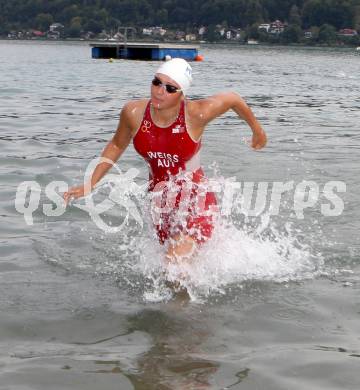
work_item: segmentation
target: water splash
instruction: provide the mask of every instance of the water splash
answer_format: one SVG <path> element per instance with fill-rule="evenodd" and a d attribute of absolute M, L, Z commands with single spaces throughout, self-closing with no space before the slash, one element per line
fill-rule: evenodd
<path fill-rule="evenodd" d="M 321 272 L 323 261 L 322 255 L 315 252 L 314 246 L 311 241 L 311 234 L 303 232 L 296 222 L 283 222 L 288 217 L 274 219 L 269 210 L 254 218 L 250 218 L 246 215 L 240 215 L 233 212 L 239 210 L 243 200 L 240 196 L 234 204 L 232 215 L 225 217 L 218 215 L 214 232 L 211 240 L 202 245 L 191 261 L 184 261 L 177 264 L 166 264 L 165 259 L 166 248 L 158 244 L 149 218 L 147 228 L 148 238 L 143 238 L 140 246 L 138 261 L 135 267 L 138 273 L 142 275 L 147 282 L 143 293 L 144 299 L 152 301 L 167 299 L 172 295 L 164 282 L 169 281 L 186 289 L 192 300 L 201 301 L 210 297 L 214 294 L 225 294 L 228 286 L 233 285 L 240 287 L 242 283 L 252 281 L 268 281 L 281 283 L 306 279 L 318 276 Z M 218 168 L 215 163 L 214 168 L 216 180 L 220 186 L 224 186 L 225 181 L 220 177 Z M 286 208 L 284 214 L 288 213 L 290 205 L 285 202 Z M 306 243 L 304 237 L 308 238 Z"/>
<path fill-rule="evenodd" d="M 141 251 L 137 268 L 150 282 L 144 293 L 144 299 L 155 301 L 169 298 L 169 292 L 164 286 L 165 279 L 174 282 L 180 281 L 181 286 L 186 288 L 192 300 L 201 301 L 209 297 L 213 294 L 224 294 L 228 285 L 241 286 L 242 282 L 255 281 L 264 281 L 281 282 L 296 281 L 314 277 L 319 274 L 322 263 L 321 256 L 312 254 L 310 248 L 304 244 L 300 244 L 297 238 L 289 231 L 281 233 L 274 225 L 271 229 L 272 237 L 258 230 L 252 231 L 246 228 L 238 229 L 231 223 L 224 224 L 219 220 L 211 240 L 202 247 L 192 261 L 179 264 L 173 264 L 165 266 L 163 260 L 165 255 L 164 251 L 149 241 L 143 243 L 145 252 Z"/>
<path fill-rule="evenodd" d="M 315 253 L 314 247 L 308 239 L 306 243 L 303 237 L 309 237 L 296 222 L 283 222 L 287 219 L 288 207 L 283 211 L 284 215 L 274 219 L 269 210 L 254 218 L 238 213 L 242 201 L 241 197 L 237 198 L 231 215 L 226 217 L 218 216 L 212 238 L 200 247 L 193 259 L 175 264 L 165 262 L 166 245 L 160 245 L 153 224 L 153 217 L 150 211 L 151 193 L 147 193 L 144 186 L 135 186 L 136 194 L 129 191 L 129 195 L 135 197 L 144 222 L 142 228 L 129 218 L 127 226 L 106 242 L 96 240 L 92 243 L 103 247 L 105 259 L 94 261 L 96 274 L 115 276 L 120 288 L 125 288 L 134 295 L 141 296 L 147 301 L 161 301 L 170 299 L 175 291 L 166 285 L 169 281 L 186 289 L 192 300 L 197 301 L 207 300 L 215 294 L 225 294 L 230 285 L 240 289 L 243 283 L 258 281 L 282 282 L 296 281 L 315 277 L 320 274 L 323 263 L 322 255 Z M 114 205 L 124 206 L 124 199 L 115 200 L 116 194 L 124 198 L 124 192 L 111 192 Z M 215 179 L 221 187 L 226 182 L 220 178 L 217 165 L 214 164 Z M 139 188 L 143 188 L 143 196 L 139 196 Z M 220 205 L 222 195 L 218 196 Z"/>

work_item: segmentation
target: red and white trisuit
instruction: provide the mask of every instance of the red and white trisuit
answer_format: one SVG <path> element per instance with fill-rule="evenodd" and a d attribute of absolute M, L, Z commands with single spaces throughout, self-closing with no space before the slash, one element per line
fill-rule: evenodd
<path fill-rule="evenodd" d="M 174 209 L 161 214 L 161 218 L 154 222 L 160 242 L 163 243 L 168 239 L 175 236 L 181 232 L 191 236 L 196 242 L 201 243 L 205 241 L 211 236 L 214 226 L 214 213 L 217 203 L 215 194 L 206 190 L 204 184 L 206 180 L 204 173 L 200 165 L 201 138 L 198 142 L 193 140 L 187 130 L 185 119 L 185 102 L 181 102 L 179 114 L 175 121 L 167 127 L 159 127 L 153 121 L 151 115 L 151 101 L 147 105 L 141 124 L 133 140 L 136 151 L 145 159 L 149 166 L 149 191 L 157 191 L 162 188 L 162 204 L 166 203 L 166 198 L 171 190 L 174 193 L 172 180 L 176 183 Z M 185 216 L 181 217 L 177 213 L 180 209 L 185 211 Z M 177 175 L 183 171 L 188 173 L 177 179 Z M 187 183 L 187 192 L 183 192 L 184 183 Z M 185 175 L 189 180 L 183 179 Z"/>

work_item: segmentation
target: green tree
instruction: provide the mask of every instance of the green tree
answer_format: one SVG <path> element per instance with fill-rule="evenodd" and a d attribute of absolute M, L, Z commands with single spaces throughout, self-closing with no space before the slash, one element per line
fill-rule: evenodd
<path fill-rule="evenodd" d="M 218 2 L 210 1 L 206 1 L 201 4 L 199 12 L 200 23 L 204 25 L 215 25 L 219 23 L 220 23 L 222 12 L 222 7 L 220 3 Z"/>
<path fill-rule="evenodd" d="M 294 4 L 291 8 L 289 14 L 289 23 L 292 25 L 301 26 L 302 22 L 300 14 L 300 11 L 296 4 Z"/>
<path fill-rule="evenodd" d="M 318 41 L 321 43 L 331 44 L 335 42 L 337 38 L 336 29 L 331 25 L 327 24 L 323 24 L 320 28 L 319 30 Z"/>
<path fill-rule="evenodd" d="M 294 4 L 300 7 L 303 5 L 303 0 L 262 0 L 261 3 L 262 6 L 265 11 L 264 16 L 266 13 L 266 19 L 272 21 L 278 19 L 284 21 L 288 19 L 290 10 Z"/>
<path fill-rule="evenodd" d="M 63 24 L 71 23 L 71 20 L 76 17 L 80 17 L 81 11 L 79 7 L 75 4 L 72 5 L 67 7 L 65 7 L 59 14 L 59 18 L 62 23 L 63 21 Z"/>
<path fill-rule="evenodd" d="M 168 13 L 167 9 L 161 9 L 156 12 L 155 20 L 158 22 L 155 24 L 163 25 L 167 25 L 169 20 Z"/>
<path fill-rule="evenodd" d="M 269 34 L 267 32 L 263 30 L 259 30 L 258 33 L 258 40 L 261 42 L 269 42 L 270 38 Z"/>
<path fill-rule="evenodd" d="M 302 15 L 303 13 L 303 22 L 306 28 L 313 25 L 320 26 L 324 24 L 328 24 L 332 25 L 337 29 L 348 27 L 351 27 L 353 23 L 353 14 L 356 8 L 347 0 L 309 0 L 304 5 Z"/>
<path fill-rule="evenodd" d="M 83 29 L 86 31 L 90 31 L 95 33 L 96 34 L 101 32 L 102 30 L 103 32 L 104 27 L 102 23 L 93 19 L 90 19 L 89 21 L 84 24 Z M 80 24 L 80 31 L 81 29 L 81 22 Z"/>
<path fill-rule="evenodd" d="M 312 26 L 309 30 L 311 33 L 311 38 L 306 41 L 308 44 L 312 45 L 317 43 L 319 39 L 319 27 L 315 26 Z"/>
<path fill-rule="evenodd" d="M 359 31 L 360 33 L 360 3 L 359 5 L 355 5 L 353 8 L 353 27 Z"/>
<path fill-rule="evenodd" d="M 75 38 L 80 37 L 80 35 L 82 31 L 82 21 L 80 17 L 75 17 L 71 19 L 71 22 L 69 27 L 66 32 L 67 36 Z"/>
<path fill-rule="evenodd" d="M 249 1 L 248 1 L 245 13 L 245 15 L 248 25 L 252 25 L 255 23 L 260 23 L 263 21 L 262 12 L 262 7 L 259 1 L 257 0 L 251 0 Z"/>
<path fill-rule="evenodd" d="M 216 32 L 215 25 L 209 25 L 207 28 L 206 32 L 204 35 L 205 40 L 209 42 L 214 42 L 218 40 L 220 38 L 218 33 Z"/>
<path fill-rule="evenodd" d="M 352 37 L 350 43 L 351 45 L 356 46 L 360 46 L 360 36 L 359 34 L 357 35 Z"/>
<path fill-rule="evenodd" d="M 260 31 L 259 33 L 258 26 L 255 24 L 254 24 L 248 28 L 247 31 L 247 39 L 251 39 L 258 40 L 260 36 Z"/>
<path fill-rule="evenodd" d="M 47 31 L 49 30 L 49 26 L 54 22 L 53 16 L 50 14 L 41 13 L 37 15 L 35 19 L 35 27 L 40 30 L 43 31 Z"/>
<path fill-rule="evenodd" d="M 26 29 L 35 27 L 44 31 L 51 22 L 61 22 L 74 35 L 78 34 L 79 30 L 91 26 L 91 30 L 97 30 L 101 27 L 108 30 L 115 29 L 120 25 L 125 26 L 143 27 L 151 25 L 162 25 L 163 27 L 190 31 L 202 25 L 207 26 L 216 25 L 226 21 L 229 27 L 239 27 L 245 30 L 264 21 L 269 22 L 278 19 L 284 22 L 288 21 L 290 26 L 299 26 L 308 29 L 312 26 L 332 25 L 337 31 L 341 28 L 353 28 L 360 29 L 360 0 L 50 0 L 0 0 L 0 33 L 4 34 L 11 29 Z M 296 39 L 296 30 L 292 27 L 285 36 L 286 41 Z M 285 37 L 268 35 L 267 37 L 261 36 L 260 40 L 267 39 L 271 42 L 278 42 Z M 81 18 L 81 23 L 72 20 L 77 17 Z M 212 37 L 217 40 L 216 34 Z"/>
<path fill-rule="evenodd" d="M 281 35 L 281 41 L 286 44 L 291 43 L 299 43 L 303 35 L 303 32 L 299 25 L 294 24 L 296 25 L 289 25 L 284 31 Z"/>

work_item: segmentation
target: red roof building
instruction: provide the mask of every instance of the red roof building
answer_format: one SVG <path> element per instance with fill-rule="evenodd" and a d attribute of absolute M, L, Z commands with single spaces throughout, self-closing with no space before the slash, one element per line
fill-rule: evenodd
<path fill-rule="evenodd" d="M 356 30 L 348 28 L 343 29 L 339 30 L 338 35 L 343 36 L 349 36 L 347 37 L 357 36 L 358 34 Z"/>

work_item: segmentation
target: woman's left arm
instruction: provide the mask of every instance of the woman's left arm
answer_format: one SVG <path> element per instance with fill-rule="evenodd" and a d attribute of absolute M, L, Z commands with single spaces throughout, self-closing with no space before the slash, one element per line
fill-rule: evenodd
<path fill-rule="evenodd" d="M 255 149 L 260 149 L 266 145 L 267 139 L 265 132 L 258 121 L 250 108 L 242 98 L 237 94 L 233 92 L 224 92 L 199 101 L 198 109 L 202 114 L 202 118 L 207 123 L 231 109 L 241 118 L 245 120 L 253 131 L 252 141 L 252 147 Z"/>

